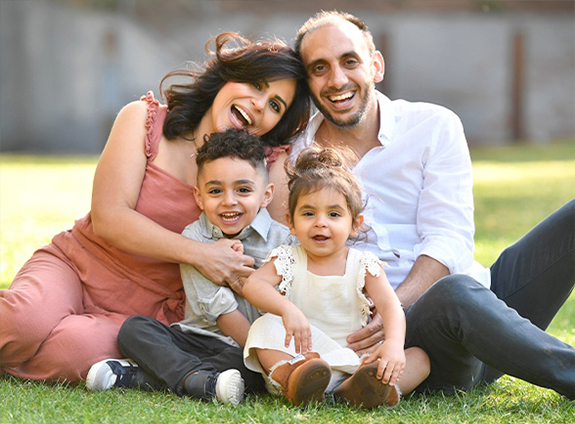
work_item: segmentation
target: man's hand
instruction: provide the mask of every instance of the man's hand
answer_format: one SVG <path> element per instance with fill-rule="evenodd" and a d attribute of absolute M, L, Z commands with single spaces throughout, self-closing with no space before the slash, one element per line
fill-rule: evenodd
<path fill-rule="evenodd" d="M 383 326 L 383 321 L 381 317 L 377 312 L 372 316 L 372 320 L 363 328 L 353 333 L 346 338 L 348 343 L 347 347 L 353 350 L 360 356 L 366 353 L 373 353 L 380 345 L 380 343 L 385 337 Z"/>

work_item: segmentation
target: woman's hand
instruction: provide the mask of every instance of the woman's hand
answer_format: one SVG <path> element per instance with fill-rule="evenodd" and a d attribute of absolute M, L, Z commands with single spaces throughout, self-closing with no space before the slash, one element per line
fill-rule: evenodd
<path fill-rule="evenodd" d="M 254 272 L 254 258 L 243 254 L 243 247 L 238 240 L 221 239 L 213 243 L 205 243 L 200 251 L 201 253 L 192 264 L 207 278 L 217 284 L 224 285 L 228 285 L 236 290 L 241 279 L 245 279 Z"/>
<path fill-rule="evenodd" d="M 243 289 L 244 286 L 247 281 L 247 277 L 240 277 L 233 282 L 229 283 L 229 287 L 236 293 L 244 298 Z"/>
<path fill-rule="evenodd" d="M 242 242 L 239 240 L 231 240 L 232 242 L 231 248 L 235 251 L 240 253 L 244 253 L 244 248 Z"/>
<path fill-rule="evenodd" d="M 382 380 L 383 383 L 393 385 L 397 383 L 402 376 L 405 366 L 406 361 L 405 354 L 403 347 L 400 343 L 390 340 L 389 340 L 379 345 L 379 346 L 372 355 L 367 358 L 363 363 L 372 363 L 379 360 L 377 375 L 377 378 Z"/>
<path fill-rule="evenodd" d="M 287 308 L 286 312 L 282 314 L 282 320 L 286 330 L 285 347 L 289 347 L 292 338 L 294 339 L 295 353 L 307 354 L 312 348 L 311 331 L 309 323 L 305 315 L 293 304 Z"/>

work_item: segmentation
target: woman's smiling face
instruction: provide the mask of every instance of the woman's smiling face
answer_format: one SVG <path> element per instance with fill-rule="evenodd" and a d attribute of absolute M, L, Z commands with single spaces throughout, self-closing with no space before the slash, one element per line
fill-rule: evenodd
<path fill-rule="evenodd" d="M 244 128 L 258 136 L 264 135 L 276 126 L 291 104 L 295 95 L 296 83 L 294 79 L 283 79 L 278 81 L 249 83 L 227 82 L 220 90 L 216 96 L 212 105 L 202 120 L 202 124 L 206 124 L 202 133 L 220 132 L 232 127 L 237 128 Z"/>

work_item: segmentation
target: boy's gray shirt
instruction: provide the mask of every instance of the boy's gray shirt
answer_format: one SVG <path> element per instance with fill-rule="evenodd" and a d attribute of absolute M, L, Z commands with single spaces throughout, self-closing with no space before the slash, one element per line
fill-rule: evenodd
<path fill-rule="evenodd" d="M 237 345 L 233 339 L 222 334 L 215 321 L 220 315 L 232 312 L 237 308 L 251 323 L 261 315 L 257 309 L 227 286 L 221 286 L 214 283 L 205 277 L 193 266 L 183 263 L 180 267 L 183 284 L 186 295 L 185 317 L 183 321 L 172 325 L 179 326 L 182 331 L 211 336 L 218 338 L 232 345 Z M 281 245 L 292 245 L 297 244 L 297 238 L 291 234 L 287 227 L 273 220 L 266 209 L 262 208 L 251 223 L 232 239 L 241 241 L 246 255 L 254 258 L 256 269 L 262 266 L 269 253 L 272 249 Z M 220 228 L 211 223 L 203 211 L 198 220 L 187 226 L 182 233 L 185 237 L 205 243 L 214 242 L 225 237 Z"/>

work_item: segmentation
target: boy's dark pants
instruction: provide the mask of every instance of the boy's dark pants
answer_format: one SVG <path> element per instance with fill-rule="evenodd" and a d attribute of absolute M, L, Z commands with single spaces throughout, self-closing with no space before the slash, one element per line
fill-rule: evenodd
<path fill-rule="evenodd" d="M 243 360 L 243 348 L 235 347 L 212 337 L 182 332 L 179 328 L 167 326 L 153 318 L 141 315 L 136 315 L 127 319 L 122 326 L 118 335 L 118 341 L 121 352 L 133 360 L 148 374 L 158 380 L 179 396 L 185 396 L 184 382 L 187 376 L 196 371 L 221 372 L 232 368 L 239 370 L 244 380 L 247 392 L 264 391 L 265 387 L 261 374 L 250 371 L 245 366 Z"/>

